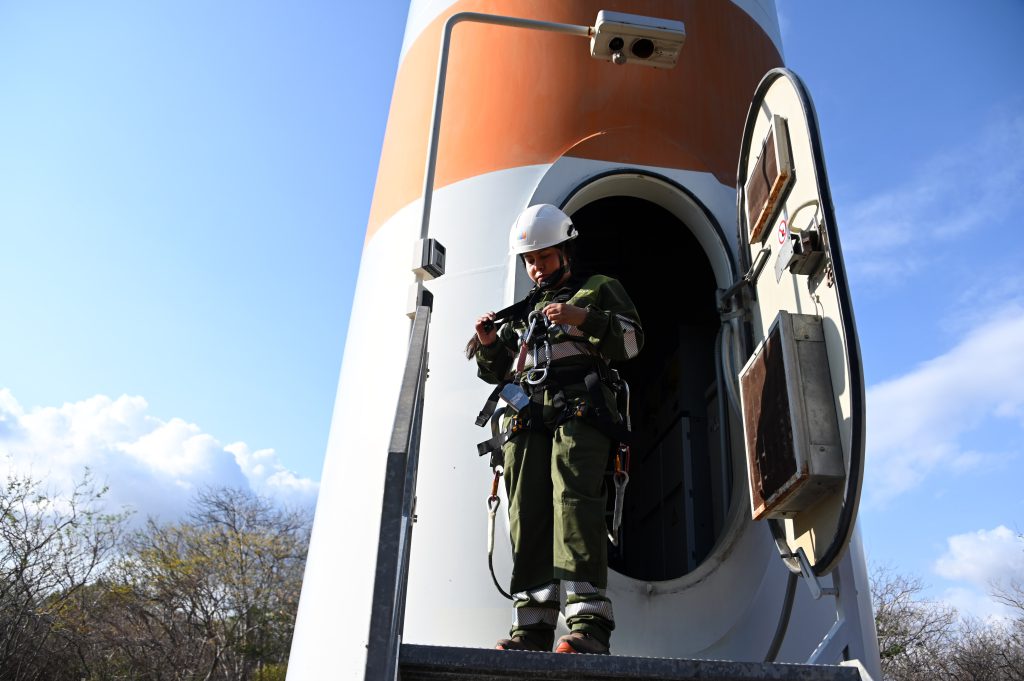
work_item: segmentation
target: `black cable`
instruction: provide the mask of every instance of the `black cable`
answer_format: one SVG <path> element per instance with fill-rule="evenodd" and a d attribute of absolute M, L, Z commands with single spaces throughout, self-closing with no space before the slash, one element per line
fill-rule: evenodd
<path fill-rule="evenodd" d="M 493 565 L 493 554 L 488 554 L 488 565 L 493 582 L 496 588 L 502 596 L 509 600 L 514 600 L 510 594 L 503 589 L 496 577 Z"/>
<path fill-rule="evenodd" d="M 786 633 L 791 615 L 793 606 L 798 575 L 797 573 L 788 572 L 788 576 L 785 595 L 783 604 L 776 630 L 763 662 L 773 662 L 775 661 Z"/>

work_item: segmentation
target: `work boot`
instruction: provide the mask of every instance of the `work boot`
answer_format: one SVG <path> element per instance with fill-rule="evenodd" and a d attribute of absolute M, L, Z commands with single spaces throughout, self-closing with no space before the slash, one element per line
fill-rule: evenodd
<path fill-rule="evenodd" d="M 512 650 L 546 652 L 551 652 L 551 649 L 554 637 L 553 632 L 525 632 L 523 633 L 517 633 L 506 639 L 500 639 L 496 644 L 495 649 L 500 650 Z"/>
<path fill-rule="evenodd" d="M 573 631 L 566 635 L 561 637 L 555 650 L 556 653 L 582 654 L 591 654 L 606 655 L 610 654 L 609 646 L 603 643 L 588 633 L 580 631 Z"/>

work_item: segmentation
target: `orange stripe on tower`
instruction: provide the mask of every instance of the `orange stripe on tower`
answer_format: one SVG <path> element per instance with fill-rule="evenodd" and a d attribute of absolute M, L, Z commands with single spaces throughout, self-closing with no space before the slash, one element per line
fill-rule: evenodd
<path fill-rule="evenodd" d="M 392 214 L 421 196 L 441 36 L 445 20 L 456 12 L 473 11 L 592 26 L 600 9 L 682 20 L 687 26 L 687 39 L 676 68 L 669 71 L 611 64 L 591 58 L 585 38 L 462 22 L 453 33 L 440 137 L 435 188 L 496 170 L 552 162 L 586 138 L 572 153 L 589 159 L 711 172 L 724 184 L 733 184 L 741 132 L 750 97 L 764 72 L 783 63 L 772 41 L 748 14 L 728 0 L 564 0 L 555 4 L 531 0 L 466 0 L 456 3 L 424 29 L 407 52 L 397 74 L 367 232 L 367 240 Z"/>

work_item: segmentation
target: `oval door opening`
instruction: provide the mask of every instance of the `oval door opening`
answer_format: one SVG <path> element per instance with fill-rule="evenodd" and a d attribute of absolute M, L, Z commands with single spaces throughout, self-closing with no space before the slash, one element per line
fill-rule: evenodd
<path fill-rule="evenodd" d="M 648 200 L 627 196 L 611 196 L 591 202 L 571 214 L 579 233 L 576 259 L 581 273 L 600 273 L 620 279 L 636 306 L 645 332 L 645 345 L 639 356 L 617 367 L 630 386 L 632 425 L 637 441 L 633 448 L 619 546 L 609 546 L 609 566 L 625 576 L 648 581 L 673 579 L 692 571 L 709 555 L 724 527 L 734 475 L 729 456 L 722 451 L 719 433 L 719 414 L 714 351 L 719 322 L 716 306 L 716 281 L 707 256 L 687 225 L 666 209 Z"/>

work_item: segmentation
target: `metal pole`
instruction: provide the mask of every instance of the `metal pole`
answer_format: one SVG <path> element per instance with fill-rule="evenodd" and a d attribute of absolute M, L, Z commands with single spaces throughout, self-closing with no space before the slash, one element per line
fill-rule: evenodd
<path fill-rule="evenodd" d="M 427 350 L 430 308 L 420 306 L 416 313 L 387 457 L 369 631 L 365 672 L 365 681 L 391 681 L 397 678 L 398 661 L 404 621 L 405 603 L 415 496 L 427 363 Z"/>
<path fill-rule="evenodd" d="M 444 28 L 435 91 L 435 97 L 424 180 L 423 203 L 420 238 L 424 239 L 428 237 L 440 126 L 446 79 L 447 65 L 452 33 L 456 24 L 463 22 L 471 22 L 547 31 L 590 38 L 594 29 L 589 26 L 556 23 L 475 12 L 461 12 L 453 15 L 446 21 Z"/>

